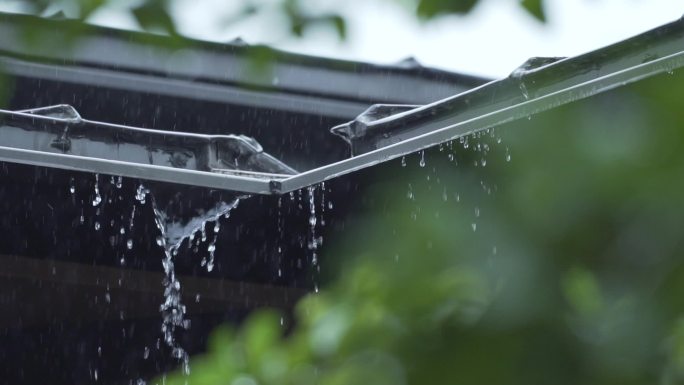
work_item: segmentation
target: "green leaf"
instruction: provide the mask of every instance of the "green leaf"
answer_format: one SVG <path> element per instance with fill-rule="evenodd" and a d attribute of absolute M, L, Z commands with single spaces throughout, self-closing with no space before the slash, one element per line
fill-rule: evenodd
<path fill-rule="evenodd" d="M 346 39 L 347 33 L 347 27 L 345 19 L 342 16 L 338 15 L 331 15 L 329 18 L 329 22 L 333 24 L 337 33 L 339 38 L 342 40 Z"/>
<path fill-rule="evenodd" d="M 144 29 L 149 31 L 156 30 L 160 30 L 171 35 L 176 35 L 175 23 L 170 15 L 163 2 L 157 1 L 148 1 L 137 7 L 132 9 L 132 13 L 139 25 Z"/>
<path fill-rule="evenodd" d="M 417 10 L 417 15 L 422 18 L 429 19 L 439 15 L 448 14 L 465 14 L 471 11 L 478 2 L 478 0 L 420 0 Z"/>
<path fill-rule="evenodd" d="M 545 14 L 542 0 L 521 0 L 521 5 L 524 9 L 538 20 L 542 22 L 546 22 L 546 16 Z"/>

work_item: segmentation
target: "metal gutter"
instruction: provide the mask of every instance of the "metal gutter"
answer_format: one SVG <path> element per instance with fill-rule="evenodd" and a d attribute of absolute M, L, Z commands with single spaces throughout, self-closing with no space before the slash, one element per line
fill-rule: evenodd
<path fill-rule="evenodd" d="M 490 83 L 470 91 L 428 105 L 370 122 L 366 130 L 360 134 L 346 139 L 361 143 L 359 155 L 338 162 L 290 176 L 268 177 L 246 176 L 240 172 L 224 171 L 220 173 L 137 164 L 64 154 L 47 153 L 14 148 L 0 147 L 0 160 L 45 166 L 202 186 L 254 194 L 282 194 L 350 173 L 482 130 L 536 114 L 662 73 L 669 72 L 684 66 L 684 22 L 680 20 L 611 46 L 583 55 L 558 61 L 538 67 L 528 65 L 516 71 L 508 78 Z M 7 116 L 17 112 L 2 111 Z"/>

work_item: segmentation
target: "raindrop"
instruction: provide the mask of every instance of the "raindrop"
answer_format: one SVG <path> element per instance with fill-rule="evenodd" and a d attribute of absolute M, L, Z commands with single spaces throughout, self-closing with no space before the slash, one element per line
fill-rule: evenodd
<path fill-rule="evenodd" d="M 119 232 L 122 236 L 123 235 L 125 234 L 125 228 L 122 226 L 121 225 Z"/>
<path fill-rule="evenodd" d="M 144 205 L 146 201 L 146 196 L 149 192 L 141 183 L 137 188 L 136 192 L 135 199 Z"/>
<path fill-rule="evenodd" d="M 209 253 L 209 259 L 206 264 L 207 268 L 207 271 L 210 272 L 213 270 L 214 266 L 214 261 L 216 246 L 215 247 L 216 238 L 216 236 L 213 241 L 209 244 L 207 249 Z"/>
<path fill-rule="evenodd" d="M 94 225 L 94 227 L 97 232 L 98 229 L 99 231 L 101 226 L 100 224 L 97 220 Z"/>
<path fill-rule="evenodd" d="M 123 179 L 122 176 L 118 176 L 117 181 L 116 179 L 116 183 L 115 185 L 117 189 L 121 189 L 122 187 L 122 183 Z"/>
<path fill-rule="evenodd" d="M 70 178 L 70 186 L 69 190 L 71 194 L 75 194 L 76 190 L 74 178 Z"/>
<path fill-rule="evenodd" d="M 310 216 L 308 221 L 310 226 L 310 239 L 308 243 L 308 249 L 311 250 L 311 261 L 314 267 L 318 265 L 318 261 L 317 250 L 319 246 L 322 242 L 322 238 L 316 235 L 316 231 L 317 219 L 316 215 L 315 194 L 315 186 L 311 186 L 307 188 L 309 205 L 309 212 Z"/>
<path fill-rule="evenodd" d="M 133 241 L 132 239 L 128 239 L 126 243 L 127 248 L 130 250 L 133 248 Z"/>
<path fill-rule="evenodd" d="M 529 98 L 529 92 L 524 82 L 522 80 L 519 84 L 519 87 L 525 100 L 528 100 Z"/>
<path fill-rule="evenodd" d="M 477 225 L 474 221 L 471 225 L 473 231 L 474 233 L 477 229 Z"/>
<path fill-rule="evenodd" d="M 94 190 L 95 196 L 92 202 L 92 206 L 97 206 L 101 203 L 102 199 L 99 190 L 99 174 L 95 173 L 95 183 Z"/>
<path fill-rule="evenodd" d="M 420 152 L 420 159 L 419 166 L 421 167 L 425 167 L 426 163 L 425 160 L 425 154 L 424 150 Z"/>
<path fill-rule="evenodd" d="M 143 352 L 143 357 L 144 359 L 148 359 L 149 358 L 150 350 L 146 345 Z M 139 382 L 140 384 L 140 381 Z M 144 384 L 144 381 L 143 382 Z"/>
<path fill-rule="evenodd" d="M 402 167 L 406 167 L 406 160 L 404 155 L 401 159 L 401 165 Z"/>

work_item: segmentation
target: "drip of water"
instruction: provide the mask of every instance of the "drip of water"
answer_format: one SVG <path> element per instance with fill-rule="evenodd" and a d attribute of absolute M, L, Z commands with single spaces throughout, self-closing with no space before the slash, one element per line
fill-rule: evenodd
<path fill-rule="evenodd" d="M 317 222 L 315 198 L 315 186 L 311 186 L 307 188 L 310 217 L 309 215 L 310 234 L 308 248 L 311 252 L 311 262 L 315 270 L 316 276 L 320 269 L 317 252 L 317 251 L 322 241 L 322 237 L 317 236 L 316 229 Z M 316 278 L 314 284 L 314 291 L 319 292 L 317 277 Z"/>
<path fill-rule="evenodd" d="M 522 79 L 520 79 L 519 87 L 522 94 L 525 100 L 528 100 L 529 98 L 529 92 L 526 85 Z"/>
<path fill-rule="evenodd" d="M 143 206 L 146 202 L 146 196 L 149 192 L 149 190 L 145 188 L 143 184 L 140 184 L 137 189 L 136 192 L 135 199 L 140 202 Z"/>
<path fill-rule="evenodd" d="M 420 152 L 420 159 L 419 166 L 421 167 L 425 167 L 426 163 L 425 160 L 425 154 L 424 150 Z"/>
<path fill-rule="evenodd" d="M 92 203 L 93 206 L 97 206 L 101 203 L 102 199 L 99 189 L 99 174 L 95 173 L 95 180 L 94 191 L 95 195 L 93 200 Z"/>

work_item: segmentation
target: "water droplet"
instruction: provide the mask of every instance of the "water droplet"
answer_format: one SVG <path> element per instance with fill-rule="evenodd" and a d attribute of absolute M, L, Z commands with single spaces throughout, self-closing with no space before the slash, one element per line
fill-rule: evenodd
<path fill-rule="evenodd" d="M 525 100 L 529 99 L 529 93 L 527 88 L 524 82 L 520 80 L 519 87 L 523 96 Z"/>
<path fill-rule="evenodd" d="M 448 160 L 451 162 L 455 161 L 454 160 L 454 155 L 453 153 L 449 153 L 448 156 Z"/>
<path fill-rule="evenodd" d="M 196 294 L 195 298 L 195 302 L 198 303 L 200 302 L 200 294 Z"/>
<path fill-rule="evenodd" d="M 94 191 L 95 195 L 93 199 L 92 204 L 93 206 L 97 206 L 101 203 L 102 199 L 99 190 L 99 174 L 95 174 L 95 182 Z"/>
<path fill-rule="evenodd" d="M 146 202 L 146 196 L 149 192 L 141 183 L 137 188 L 136 192 L 135 199 L 144 205 Z"/>
<path fill-rule="evenodd" d="M 163 238 L 161 236 L 157 236 L 156 239 L 156 241 L 157 245 L 162 246 L 163 244 Z"/>
<path fill-rule="evenodd" d="M 474 221 L 471 225 L 473 231 L 474 233 L 477 229 L 477 225 Z"/>
<path fill-rule="evenodd" d="M 94 225 L 94 227 L 96 231 L 99 230 L 100 230 L 101 226 L 99 222 L 97 220 Z"/>
<path fill-rule="evenodd" d="M 143 357 L 144 359 L 148 359 L 149 358 L 150 350 L 146 345 L 143 352 Z"/>
<path fill-rule="evenodd" d="M 419 166 L 421 167 L 425 167 L 426 164 L 425 159 L 425 153 L 426 152 L 422 151 L 420 153 L 420 159 Z"/>
<path fill-rule="evenodd" d="M 409 183 L 408 185 L 407 198 L 411 200 L 415 199 L 414 198 L 414 195 L 412 189 L 412 185 Z"/>
<path fill-rule="evenodd" d="M 128 239 L 126 243 L 127 248 L 130 250 L 133 248 L 133 241 L 132 239 Z"/>
<path fill-rule="evenodd" d="M 406 160 L 404 155 L 401 159 L 401 165 L 402 167 L 406 167 Z"/>
<path fill-rule="evenodd" d="M 476 217 L 479 217 L 480 215 L 480 211 L 479 207 L 475 207 L 474 212 Z"/>
<path fill-rule="evenodd" d="M 122 176 L 118 176 L 117 180 L 116 181 L 116 185 L 115 185 L 117 189 L 121 189 L 122 187 L 122 183 L 123 179 Z"/>

